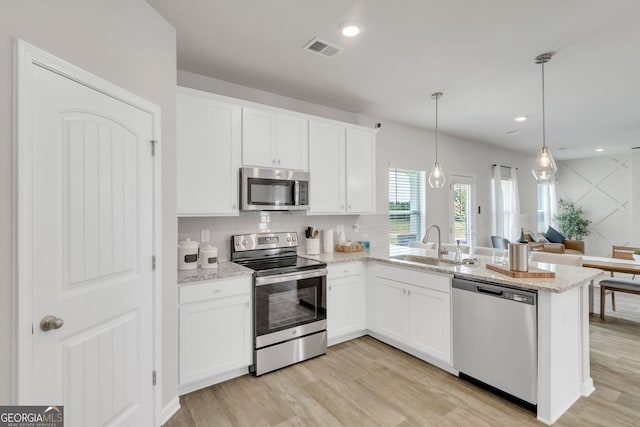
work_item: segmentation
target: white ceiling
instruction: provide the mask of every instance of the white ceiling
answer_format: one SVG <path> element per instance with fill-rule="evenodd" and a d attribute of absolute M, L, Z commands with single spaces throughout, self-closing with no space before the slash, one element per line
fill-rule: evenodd
<path fill-rule="evenodd" d="M 437 90 L 445 93 L 439 104 L 439 128 L 443 133 L 506 147 L 533 155 L 541 143 L 541 68 L 533 62 L 536 55 L 550 50 L 556 54 L 545 67 L 547 126 L 547 142 L 557 160 L 627 152 L 640 144 L 640 0 L 315 0 L 148 0 L 177 30 L 178 68 L 189 71 L 319 104 L 430 129 L 434 127 L 435 103 L 429 95 Z M 301 49 L 315 36 L 345 48 L 342 53 L 330 60 Z M 356 21 L 365 28 L 359 37 L 350 39 L 340 35 L 339 26 L 346 21 Z M 512 120 L 520 114 L 531 118 L 521 124 Z M 600 146 L 608 150 L 600 154 L 593 151 Z M 520 133 L 508 135 L 514 129 Z"/>

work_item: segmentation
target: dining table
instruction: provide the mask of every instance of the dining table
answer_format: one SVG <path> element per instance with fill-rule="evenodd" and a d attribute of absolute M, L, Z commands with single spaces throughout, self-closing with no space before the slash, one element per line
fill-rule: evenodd
<path fill-rule="evenodd" d="M 634 260 L 629 260 L 617 258 L 587 256 L 583 256 L 583 267 L 597 268 L 598 269 L 609 272 L 613 275 L 613 273 L 622 273 L 634 275 L 640 275 L 640 264 Z M 594 298 L 593 281 L 589 287 L 589 312 L 594 313 Z"/>

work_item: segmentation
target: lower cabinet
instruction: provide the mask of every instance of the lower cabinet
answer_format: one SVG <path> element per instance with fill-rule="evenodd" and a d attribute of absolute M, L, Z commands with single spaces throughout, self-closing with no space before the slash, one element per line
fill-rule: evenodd
<path fill-rule="evenodd" d="M 246 373 L 247 368 L 252 362 L 251 291 L 251 283 L 249 277 L 243 277 L 181 286 L 179 300 L 179 373 L 180 395 L 227 379 L 237 375 L 241 372 Z"/>
<path fill-rule="evenodd" d="M 375 319 L 372 326 L 374 332 L 418 352 L 451 364 L 451 321 L 450 276 L 380 265 L 376 266 L 375 291 Z"/>
<path fill-rule="evenodd" d="M 330 265 L 327 280 L 327 329 L 329 346 L 364 334 L 366 329 L 365 304 L 364 265 L 359 262 L 342 264 Z"/>

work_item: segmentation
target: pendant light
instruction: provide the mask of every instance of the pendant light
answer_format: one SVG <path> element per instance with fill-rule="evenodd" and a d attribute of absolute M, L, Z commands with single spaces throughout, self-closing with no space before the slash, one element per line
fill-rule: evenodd
<path fill-rule="evenodd" d="M 556 164 L 546 144 L 545 123 L 545 96 L 544 73 L 544 64 L 550 60 L 552 56 L 552 53 L 543 53 L 535 58 L 535 64 L 541 64 L 542 72 L 542 140 L 543 144 L 541 149 L 536 158 L 535 164 L 532 172 L 536 180 L 540 182 L 543 182 L 551 180 L 557 170 Z"/>
<path fill-rule="evenodd" d="M 431 188 L 443 188 L 446 180 L 442 169 L 438 162 L 438 100 L 443 96 L 443 92 L 436 92 L 431 95 L 432 98 L 436 100 L 436 104 L 435 139 L 435 162 L 434 166 L 431 171 L 428 178 L 428 182 Z"/>

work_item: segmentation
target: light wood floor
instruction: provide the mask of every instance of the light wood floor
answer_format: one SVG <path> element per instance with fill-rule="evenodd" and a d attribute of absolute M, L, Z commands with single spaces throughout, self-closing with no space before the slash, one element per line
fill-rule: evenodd
<path fill-rule="evenodd" d="M 426 426 L 436 425 L 485 426 L 512 426 L 541 425 L 531 413 L 507 401 L 368 336 L 330 347 L 327 355 L 257 378 L 246 375 L 184 396 L 180 399 L 181 410 L 165 425 L 169 427 L 188 426 Z M 625 304 L 634 305 L 630 295 L 616 295 L 618 311 L 610 316 L 610 301 L 607 310 L 607 319 L 601 322 L 597 314 L 592 316 L 590 327 L 591 351 L 591 374 L 597 389 L 589 398 L 581 398 L 554 426 L 640 426 L 640 324 L 620 317 L 635 316 L 625 312 Z"/>

